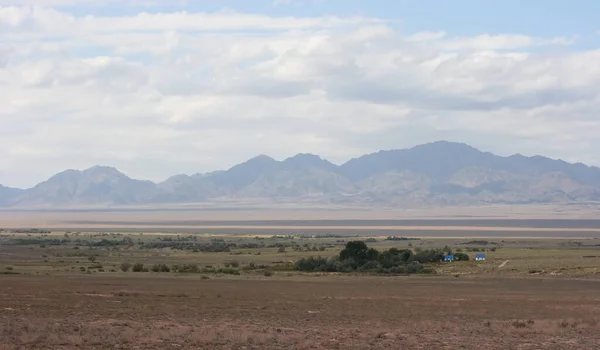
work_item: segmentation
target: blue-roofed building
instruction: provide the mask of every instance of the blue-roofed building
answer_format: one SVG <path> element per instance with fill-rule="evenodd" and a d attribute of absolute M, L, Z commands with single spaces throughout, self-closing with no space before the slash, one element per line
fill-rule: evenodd
<path fill-rule="evenodd" d="M 454 259 L 454 255 L 446 255 L 443 257 L 443 261 L 448 262 L 452 262 Z"/>
<path fill-rule="evenodd" d="M 477 261 L 485 261 L 486 259 L 486 255 L 484 254 L 476 254 L 475 259 Z"/>

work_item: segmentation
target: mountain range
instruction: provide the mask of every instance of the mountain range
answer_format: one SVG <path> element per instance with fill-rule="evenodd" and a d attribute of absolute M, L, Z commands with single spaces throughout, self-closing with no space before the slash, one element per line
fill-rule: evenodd
<path fill-rule="evenodd" d="M 160 183 L 132 179 L 112 167 L 96 166 L 83 171 L 67 170 L 59 173 L 32 188 L 24 190 L 0 186 L 0 207 L 53 207 L 155 205 L 225 201 L 263 201 L 394 207 L 505 204 L 558 203 L 587 203 L 600 201 L 600 168 L 538 156 L 528 157 L 517 154 L 507 157 L 480 151 L 466 144 L 440 141 L 407 149 L 381 151 L 352 159 L 339 166 L 312 154 L 300 154 L 281 161 L 261 155 L 223 171 L 191 175 L 176 175 Z"/>

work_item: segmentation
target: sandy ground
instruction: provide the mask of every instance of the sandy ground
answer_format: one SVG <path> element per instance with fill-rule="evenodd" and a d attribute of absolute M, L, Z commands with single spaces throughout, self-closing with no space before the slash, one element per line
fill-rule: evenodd
<path fill-rule="evenodd" d="M 600 347 L 600 314 L 599 281 L 556 279 L 532 279 L 480 278 L 329 276 L 220 279 L 203 280 L 189 277 L 106 277 L 81 276 L 0 276 L 0 349 L 299 349 L 592 349 Z"/>

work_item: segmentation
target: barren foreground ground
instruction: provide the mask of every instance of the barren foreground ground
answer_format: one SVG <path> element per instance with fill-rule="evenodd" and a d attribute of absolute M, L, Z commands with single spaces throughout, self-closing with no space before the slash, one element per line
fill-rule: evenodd
<path fill-rule="evenodd" d="M 518 278 L 408 277 L 336 276 L 213 277 L 207 280 L 196 276 L 180 277 L 148 275 L 144 276 L 55 275 L 44 276 L 0 275 L 0 349 L 68 349 L 72 348 L 153 349 L 455 349 L 590 349 L 600 348 L 600 280 Z"/>

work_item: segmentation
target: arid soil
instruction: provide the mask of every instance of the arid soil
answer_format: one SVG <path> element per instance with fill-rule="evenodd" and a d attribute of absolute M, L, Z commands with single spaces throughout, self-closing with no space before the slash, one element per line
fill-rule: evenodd
<path fill-rule="evenodd" d="M 600 347 L 600 280 L 510 278 L 398 277 L 346 276 L 295 276 L 210 278 L 147 275 L 143 276 L 26 276 L 0 275 L 0 349 L 323 349 L 592 349 Z"/>

